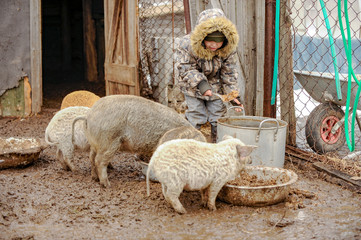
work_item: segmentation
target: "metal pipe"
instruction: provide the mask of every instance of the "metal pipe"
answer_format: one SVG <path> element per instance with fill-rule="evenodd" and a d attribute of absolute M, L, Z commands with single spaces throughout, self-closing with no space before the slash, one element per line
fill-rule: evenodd
<path fill-rule="evenodd" d="M 186 30 L 186 34 L 189 34 L 191 31 L 191 24 L 190 15 L 189 0 L 183 0 L 184 9 L 185 23 Z"/>
<path fill-rule="evenodd" d="M 264 103 L 263 116 L 275 118 L 276 116 L 276 104 L 271 105 L 272 92 L 273 68 L 274 57 L 275 39 L 275 0 L 266 0 L 265 3 L 266 4 L 265 9 L 265 50 L 264 73 Z"/>
<path fill-rule="evenodd" d="M 174 0 L 172 0 L 172 47 L 173 55 L 174 57 L 175 52 L 175 38 L 174 31 L 175 25 L 174 20 L 175 22 L 174 9 Z M 173 67 L 172 76 L 172 84 L 176 83 L 175 82 L 175 62 L 174 58 L 173 56 L 172 58 L 172 69 Z"/>

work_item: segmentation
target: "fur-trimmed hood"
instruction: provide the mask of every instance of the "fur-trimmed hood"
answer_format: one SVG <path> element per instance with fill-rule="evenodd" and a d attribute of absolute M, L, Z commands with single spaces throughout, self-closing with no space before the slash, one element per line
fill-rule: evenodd
<path fill-rule="evenodd" d="M 226 18 L 222 10 L 218 9 L 209 9 L 200 13 L 195 29 L 191 33 L 190 37 L 191 41 L 191 47 L 194 54 L 203 59 L 210 60 L 216 55 L 217 55 L 223 58 L 228 57 L 231 53 L 235 51 L 238 44 L 239 37 L 235 26 L 230 20 Z M 210 33 L 215 31 L 219 31 L 223 33 L 227 39 L 227 44 L 223 47 L 214 52 L 205 48 L 203 42 L 204 38 Z"/>

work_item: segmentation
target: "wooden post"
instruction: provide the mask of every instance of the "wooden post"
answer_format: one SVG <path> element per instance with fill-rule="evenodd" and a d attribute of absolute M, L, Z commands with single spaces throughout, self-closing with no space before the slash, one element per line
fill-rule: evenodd
<path fill-rule="evenodd" d="M 42 38 L 41 31 L 42 33 L 41 24 L 41 0 L 31 0 L 30 3 L 30 53 L 31 69 L 31 73 L 30 80 L 32 88 L 32 112 L 37 113 L 41 111 L 42 101 L 42 46 Z"/>
<path fill-rule="evenodd" d="M 290 14 L 288 11 L 290 4 L 290 0 L 281 0 L 280 19 L 280 56 L 279 61 L 280 71 L 279 75 L 280 97 L 281 115 L 281 119 L 287 122 L 289 126 L 288 127 L 287 144 L 294 146 L 296 146 L 296 122 L 294 102 L 293 85 L 293 60 L 292 43 L 291 28 L 292 22 L 290 18 Z"/>
<path fill-rule="evenodd" d="M 255 14 L 256 36 L 256 65 L 257 69 L 256 76 L 256 103 L 255 116 L 263 116 L 263 104 L 264 98 L 263 94 L 264 90 L 264 61 L 265 56 L 264 52 L 265 40 L 265 7 L 264 0 L 255 0 Z"/>
<path fill-rule="evenodd" d="M 266 7 L 265 14 L 266 12 L 265 29 L 265 51 L 264 74 L 264 102 L 263 106 L 264 110 L 263 112 L 263 116 L 275 118 L 276 116 L 276 105 L 271 105 L 272 86 L 273 70 L 274 57 L 275 39 L 275 35 L 274 31 L 275 27 L 274 25 L 275 21 L 275 0 L 266 0 Z"/>
<path fill-rule="evenodd" d="M 83 8 L 83 31 L 84 47 L 85 65 L 84 69 L 85 73 L 84 75 L 86 80 L 90 82 L 94 82 L 97 81 L 97 75 L 98 77 L 97 68 L 97 54 L 95 40 L 96 33 L 95 32 L 95 26 L 94 21 L 92 18 L 92 0 L 82 0 Z"/>
<path fill-rule="evenodd" d="M 191 22 L 190 13 L 189 0 L 183 0 L 184 7 L 185 23 L 186 28 L 186 32 L 188 35 L 191 31 Z"/>

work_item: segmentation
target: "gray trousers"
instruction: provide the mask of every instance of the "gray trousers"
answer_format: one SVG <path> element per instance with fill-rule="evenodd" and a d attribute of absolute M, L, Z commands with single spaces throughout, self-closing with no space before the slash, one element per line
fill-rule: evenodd
<path fill-rule="evenodd" d="M 209 101 L 185 95 L 185 100 L 188 108 L 185 113 L 185 115 L 188 120 L 195 128 L 200 129 L 201 125 L 206 124 L 204 123 L 210 122 L 212 126 L 217 126 L 217 120 L 225 114 L 227 110 L 226 107 L 220 99 L 213 100 L 209 100 Z"/>

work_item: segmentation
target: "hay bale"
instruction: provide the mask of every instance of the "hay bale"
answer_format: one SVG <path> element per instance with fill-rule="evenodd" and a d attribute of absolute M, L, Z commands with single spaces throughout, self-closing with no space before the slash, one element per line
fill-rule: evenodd
<path fill-rule="evenodd" d="M 80 91 L 76 91 L 72 92 L 65 96 L 62 102 L 61 106 L 61 110 L 68 107 L 75 106 L 80 106 L 91 107 L 100 97 L 93 93 L 88 91 L 82 90 L 78 90 Z"/>

